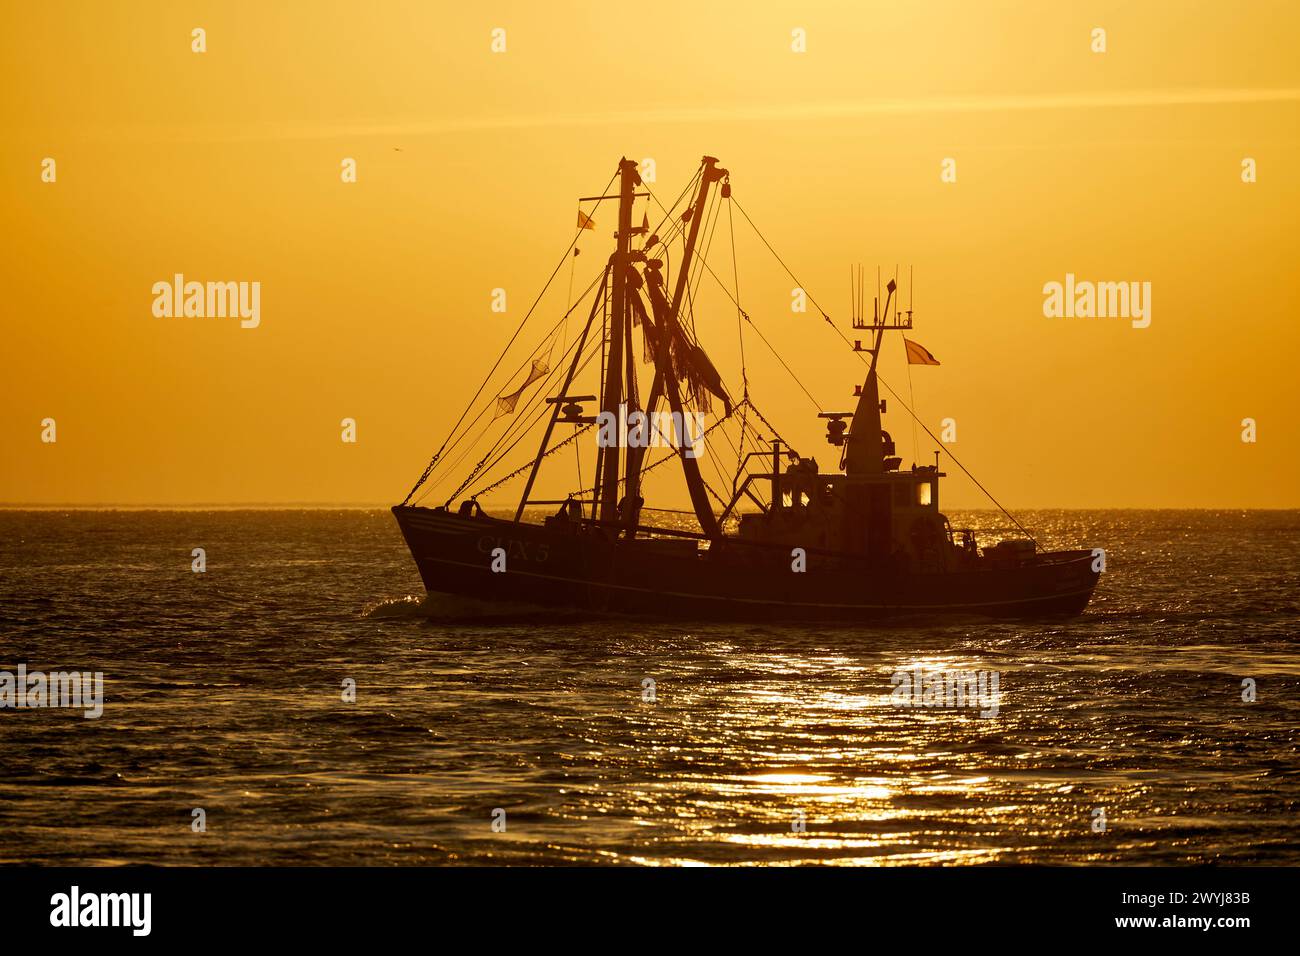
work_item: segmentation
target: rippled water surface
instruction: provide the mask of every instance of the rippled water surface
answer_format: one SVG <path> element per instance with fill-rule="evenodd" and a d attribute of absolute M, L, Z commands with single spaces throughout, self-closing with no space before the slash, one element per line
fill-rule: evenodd
<path fill-rule="evenodd" d="M 468 609 L 419 600 L 423 589 L 388 512 L 216 512 L 0 512 L 0 669 L 103 670 L 107 703 L 98 721 L 64 710 L 0 710 L 0 861 L 54 863 L 273 864 L 548 863 L 1299 863 L 1297 733 L 1300 723 L 1300 512 L 1039 512 L 1026 517 L 1047 546 L 1105 546 L 1109 565 L 1090 611 L 1075 620 L 868 627 L 701 626 L 540 614 L 467 617 Z M 999 712 L 894 706 L 890 675 L 919 667 L 999 672 Z M 191 548 L 206 548 L 207 573 L 191 572 Z M 953 514 L 954 524 L 994 523 L 991 514 Z M 192 808 L 206 810 L 207 833 L 191 832 Z M 1256 681 L 1258 700 L 1242 701 L 1243 679 Z M 346 678 L 357 681 L 356 703 L 341 700 Z M 505 810 L 506 831 L 493 832 L 494 810 Z"/>

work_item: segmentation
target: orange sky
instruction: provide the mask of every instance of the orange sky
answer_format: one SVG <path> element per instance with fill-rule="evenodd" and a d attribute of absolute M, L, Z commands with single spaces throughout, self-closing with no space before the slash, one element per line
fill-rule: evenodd
<path fill-rule="evenodd" d="M 1008 507 L 1297 507 L 1300 451 L 1292 361 L 1300 341 L 1296 274 L 1300 121 L 1300 9 L 1291 3 L 934 3 L 554 4 L 84 3 L 7 4 L 0 16 L 4 298 L 0 502 L 7 504 L 391 503 L 401 499 L 513 330 L 572 236 L 576 199 L 602 188 L 622 155 L 657 161 L 656 194 L 674 198 L 707 152 L 731 170 L 735 194 L 807 287 L 847 332 L 850 264 L 915 266 L 916 337 L 944 364 L 912 369 L 917 410 L 931 427 L 956 419 L 955 452 Z M 736 236 L 743 305 L 826 410 L 850 409 L 861 367 L 815 315 L 790 314 L 790 281 L 747 232 Z M 155 318 L 151 286 L 179 272 L 194 280 L 261 282 L 261 326 L 242 330 L 237 319 Z M 833 462 L 815 408 L 754 336 L 746 339 L 750 386 L 761 408 L 806 453 Z M 1071 272 L 1082 279 L 1152 283 L 1152 321 L 1044 318 L 1042 286 Z M 735 311 L 714 286 L 696 304 L 697 332 L 730 383 L 740 380 Z M 604 262 L 614 218 L 606 209 L 583 241 L 576 287 Z M 980 494 L 958 474 L 944 488 L 946 506 L 981 506 Z M 891 339 L 882 366 L 886 381 L 906 389 L 901 343 Z M 892 404 L 885 423 L 911 463 L 912 428 Z M 566 271 L 539 312 L 549 326 L 565 309 Z M 721 232 L 709 262 L 730 277 L 729 246 Z M 571 468 L 538 488 L 555 494 L 573 485 Z M 358 443 L 340 442 L 341 418 L 357 419 Z M 358 183 L 340 182 L 342 158 L 358 160 Z M 1107 53 L 1090 52 L 1090 30 L 1107 29 Z M 1241 182 L 1242 157 L 1258 161 L 1258 183 Z M 507 289 L 508 312 L 489 311 L 494 287 Z M 191 53 L 192 28 L 207 30 L 207 53 Z M 1258 442 L 1241 442 L 1242 418 L 1258 421 Z M 944 157 L 957 160 L 957 183 L 939 181 Z M 506 53 L 490 52 L 492 28 L 506 28 Z M 807 53 L 791 52 L 792 29 L 807 30 Z M 45 417 L 57 420 L 57 443 L 40 441 Z M 57 182 L 41 182 L 43 158 L 56 159 Z M 678 480 L 663 487 L 675 505 L 686 501 Z"/>

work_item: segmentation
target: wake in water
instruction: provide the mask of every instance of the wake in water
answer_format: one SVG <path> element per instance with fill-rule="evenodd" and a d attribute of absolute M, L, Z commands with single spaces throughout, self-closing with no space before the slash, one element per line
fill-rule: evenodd
<path fill-rule="evenodd" d="M 610 616 L 591 611 L 547 607 L 519 602 L 488 601 L 465 596 L 427 592 L 422 598 L 409 594 L 401 598 L 385 600 L 366 608 L 362 616 L 368 619 L 403 621 L 421 619 L 439 623 L 470 622 L 477 623 L 516 623 L 534 621 L 550 624 L 604 619 Z"/>

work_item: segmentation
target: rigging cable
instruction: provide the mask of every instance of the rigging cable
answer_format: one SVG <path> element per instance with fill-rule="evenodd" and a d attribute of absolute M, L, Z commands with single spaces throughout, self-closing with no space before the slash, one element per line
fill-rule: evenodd
<path fill-rule="evenodd" d="M 580 341 L 576 338 L 561 357 L 561 361 L 548 374 L 542 388 L 537 390 L 522 414 L 516 417 L 510 425 L 496 440 L 476 466 L 446 502 L 446 507 L 481 474 L 492 469 L 525 437 L 546 411 L 546 403 L 536 403 L 536 397 L 545 393 L 553 378 L 558 374 L 562 374 L 569 351 L 578 352 Z M 579 371 L 585 369 L 601 346 L 600 340 L 595 340 L 586 347 L 591 352 L 579 367 Z M 488 460 L 505 441 L 515 432 L 519 432 L 512 442 L 489 464 Z M 525 425 L 525 416 L 531 412 L 537 412 Z"/>
<path fill-rule="evenodd" d="M 745 311 L 744 311 L 736 297 L 732 295 L 720 278 L 708 264 L 706 259 L 697 257 L 700 264 L 713 278 L 723 292 L 736 306 L 745 320 L 751 327 L 781 364 L 787 373 L 809 399 L 820 415 L 824 407 L 814 398 L 807 388 L 786 362 L 780 354 L 772 345 L 753 321 L 751 316 Z M 647 185 L 647 191 L 657 204 L 663 209 L 663 205 L 654 194 Z M 821 312 L 820 305 L 809 294 L 809 298 Z M 748 217 L 741 206 L 737 202 L 737 207 L 741 209 L 742 215 L 746 215 L 748 221 Z M 753 226 L 752 220 L 749 225 L 758 232 L 757 228 Z M 791 271 L 786 267 L 787 274 Z M 773 249 L 773 256 L 777 255 Z M 771 251 L 771 245 L 767 246 Z M 765 238 L 763 243 L 767 244 Z M 822 313 L 825 316 L 824 310 Z"/>
<path fill-rule="evenodd" d="M 447 505 L 480 474 L 485 474 L 497 466 L 519 443 L 542 418 L 548 402 L 538 402 L 538 398 L 546 393 L 557 376 L 566 377 L 565 367 L 569 365 L 568 354 L 573 351 L 574 376 L 579 371 L 584 370 L 594 357 L 596 352 L 600 350 L 603 359 L 603 343 L 598 339 L 586 344 L 587 357 L 578 365 L 586 332 L 582 337 L 576 338 L 565 351 L 556 367 L 550 370 L 541 388 L 537 390 L 529 400 L 522 414 L 518 415 L 448 501 Z M 608 286 L 607 282 L 611 268 L 608 264 L 600 276 L 601 287 L 598 300 L 593 304 L 593 316 L 587 320 L 586 330 L 590 328 L 597 305 L 606 305 Z M 514 436 L 513 440 L 488 464 L 488 458 L 506 441 Z"/>
<path fill-rule="evenodd" d="M 727 202 L 730 241 L 733 270 L 734 298 L 737 310 L 737 326 L 742 379 L 742 401 L 749 398 L 743 327 L 743 310 L 739 304 L 740 296 L 734 224 L 730 194 L 729 175 L 724 185 Z M 746 432 L 746 413 L 743 407 L 737 455 L 737 469 L 732 480 L 732 492 L 734 497 L 739 482 L 739 478 L 744 468 L 744 452 Z"/>
<path fill-rule="evenodd" d="M 407 504 L 418 489 L 426 481 L 443 452 L 462 423 L 516 340 L 562 266 L 565 259 L 569 257 L 583 230 L 579 227 L 576 234 L 535 300 L 523 318 L 496 361 L 467 404 L 442 446 L 433 456 L 420 477 L 402 502 L 403 507 Z M 617 176 L 616 172 L 601 192 L 602 197 L 593 208 L 593 213 L 599 207 L 600 203 Z"/>
<path fill-rule="evenodd" d="M 606 273 L 603 269 L 589 284 L 569 310 L 556 324 L 547 339 L 553 338 L 561 324 L 566 322 L 569 317 L 604 278 Z M 444 455 L 464 441 L 473 427 L 494 406 L 489 402 L 479 412 L 469 426 L 453 441 L 444 444 L 444 449 L 440 450 L 439 456 Z M 495 417 L 485 425 L 482 433 L 462 451 L 452 464 L 452 471 L 459 465 L 486 433 L 486 429 L 495 421 Z M 528 366 L 541 351 L 541 346 L 525 359 L 510 377 L 511 380 Z M 441 479 L 429 485 L 416 500 L 417 504 L 426 498 L 430 492 L 440 484 Z M 567 346 L 564 354 L 568 354 Z"/>
<path fill-rule="evenodd" d="M 518 429 L 518 434 L 510 444 L 501 450 L 489 464 L 488 459 L 513 428 L 498 440 L 470 474 L 447 500 L 447 506 L 469 486 L 480 474 L 484 476 L 499 464 L 530 432 L 533 427 L 540 422 L 547 408 L 544 403 L 530 410 L 534 412 L 532 419 L 523 427 Z M 590 344 L 591 351 L 578 367 L 578 371 L 584 370 L 595 357 L 602 344 L 598 339 Z M 539 457 L 545 457 L 571 440 L 566 438 Z M 531 468 L 536 458 L 526 464 L 520 471 Z M 519 418 L 516 423 L 523 420 Z"/>
<path fill-rule="evenodd" d="M 533 461 L 529 461 L 517 469 L 504 476 L 491 484 L 484 487 L 475 492 L 471 497 L 476 498 L 481 497 L 496 489 L 502 485 L 522 475 L 533 467 Z M 554 445 L 540 457 L 545 458 L 557 452 L 568 444 L 576 442 L 577 438 L 593 426 L 589 423 L 575 428 L 575 432 L 569 437 Z"/>
<path fill-rule="evenodd" d="M 942 444 L 915 412 L 887 382 L 877 372 L 877 379 L 908 413 L 920 427 L 949 457 L 999 510 L 1015 524 L 1017 528 L 1036 544 L 1036 539 L 1012 513 L 1007 510 L 951 451 L 943 448 Z M 736 205 L 760 239 L 794 281 L 799 282 L 799 280 L 772 247 L 765 237 L 745 211 L 743 206 L 737 200 Z M 813 297 L 809 293 L 809 299 L 817 308 L 826 322 L 852 350 L 852 343 L 834 323 Z M 866 353 L 855 352 L 860 360 L 870 365 L 864 357 Z"/>
<path fill-rule="evenodd" d="M 904 340 L 905 361 L 908 374 L 909 398 L 913 407 L 915 407 L 913 380 L 910 357 L 907 356 L 906 340 Z M 912 423 L 913 441 L 913 462 L 919 462 L 919 441 L 917 435 L 917 422 L 915 416 Z M 909 310 L 908 308 L 909 323 L 912 312 L 911 292 L 909 287 Z M 897 265 L 895 280 L 897 282 Z M 909 273 L 912 271 L 909 266 Z"/>
<path fill-rule="evenodd" d="M 680 450 L 670 445 L 668 453 L 657 461 L 644 467 L 639 471 L 642 476 L 677 457 L 681 454 Z M 735 412 L 734 406 L 731 414 L 725 414 L 702 432 L 700 436 L 702 438 L 707 436 L 726 422 Z M 581 489 L 576 493 L 580 496 L 596 492 L 596 487 Z M 627 476 L 623 476 L 618 479 L 619 484 L 625 484 Z"/>

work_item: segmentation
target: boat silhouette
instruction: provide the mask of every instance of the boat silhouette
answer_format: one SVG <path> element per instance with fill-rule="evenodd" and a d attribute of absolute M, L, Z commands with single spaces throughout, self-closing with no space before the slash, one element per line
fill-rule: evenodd
<path fill-rule="evenodd" d="M 686 619 L 852 621 L 959 614 L 1022 617 L 1079 613 L 1087 606 L 1105 564 L 1099 548 L 1047 551 L 1003 508 L 1020 535 L 983 545 L 971 529 L 954 529 L 940 510 L 940 463 L 903 467 L 883 423 L 878 362 L 886 333 L 912 329 L 912 311 L 899 309 L 894 279 L 866 318 L 861 278 L 855 279 L 854 341 L 839 333 L 866 365 L 853 411 L 823 411 L 829 444 L 840 453 L 838 468 L 827 471 L 784 441 L 750 396 L 746 376 L 739 398 L 729 390 L 694 332 L 693 283 L 714 272 L 701 253 L 701 235 L 711 236 L 723 208 L 732 223 L 730 173 L 706 155 L 691 182 L 653 230 L 647 213 L 633 226 L 637 200 L 657 200 L 642 181 L 635 162 L 623 158 L 604 193 L 581 202 L 618 202 L 615 248 L 590 292 L 591 307 L 585 324 L 552 369 L 556 331 L 529 353 L 511 380 L 523 384 L 497 394 L 487 390 L 531 316 L 530 312 L 405 500 L 392 508 L 427 591 L 505 602 Z M 584 435 L 594 449 L 594 483 L 557 500 L 530 497 L 540 470 L 561 448 L 577 444 L 579 470 Z M 669 522 L 641 497 L 647 471 L 675 462 L 682 469 L 692 508 Z M 699 452 L 712 435 L 734 454 L 734 478 L 720 491 L 704 479 Z M 421 505 L 438 478 L 455 477 L 472 449 L 490 439 L 487 451 L 441 506 Z M 524 482 L 514 515 L 488 515 L 478 498 L 512 481 Z M 535 425 L 541 427 L 540 445 L 522 465 L 489 482 Z M 577 234 L 551 279 L 578 253 L 578 238 L 595 227 L 594 212 L 579 212 Z M 578 394 L 577 379 L 599 358 L 597 394 Z M 909 361 L 938 364 L 924 348 L 907 340 Z M 650 381 L 647 390 L 635 356 L 639 328 Z M 740 330 L 758 328 L 735 298 Z M 723 413 L 701 429 L 699 413 L 719 405 Z"/>

